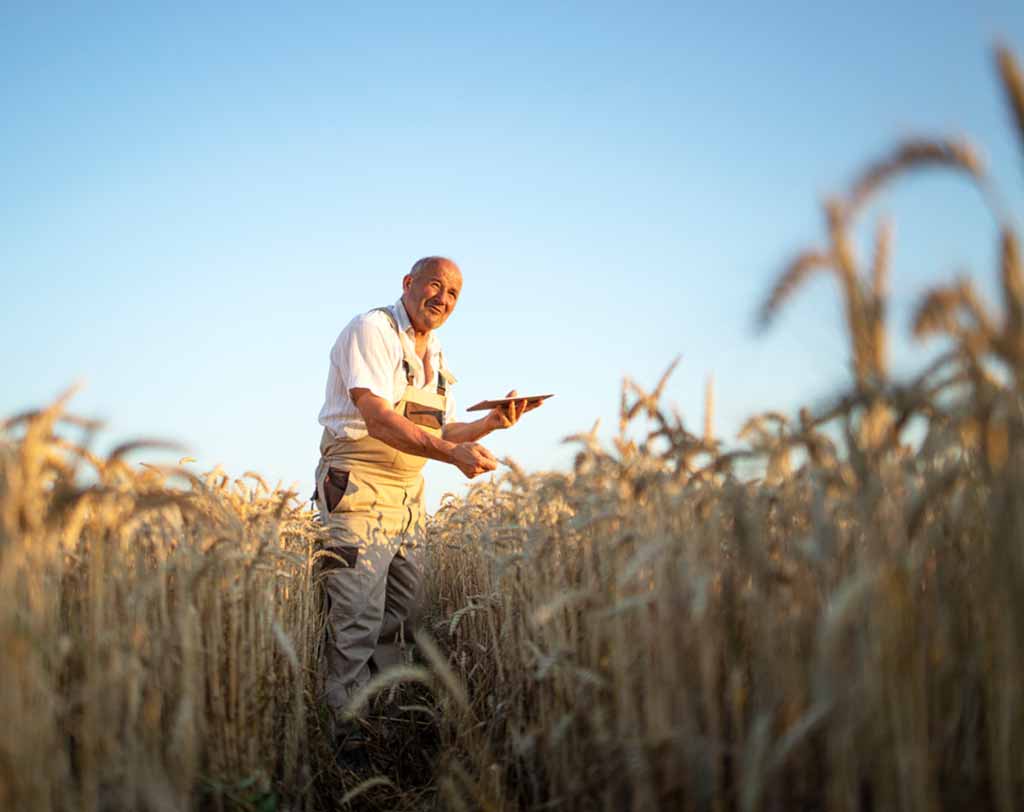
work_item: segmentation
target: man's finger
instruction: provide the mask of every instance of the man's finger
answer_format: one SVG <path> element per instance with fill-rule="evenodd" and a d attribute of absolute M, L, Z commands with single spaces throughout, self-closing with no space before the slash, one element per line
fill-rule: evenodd
<path fill-rule="evenodd" d="M 514 424 L 517 420 L 517 418 L 515 402 L 514 401 L 505 405 L 504 410 L 504 416 L 510 423 L 510 425 Z M 514 398 L 518 391 L 514 389 L 508 392 L 506 396 L 508 398 Z"/>

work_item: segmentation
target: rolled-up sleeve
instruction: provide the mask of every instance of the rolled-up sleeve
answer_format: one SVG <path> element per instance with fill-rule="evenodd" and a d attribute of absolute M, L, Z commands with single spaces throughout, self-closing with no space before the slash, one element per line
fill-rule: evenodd
<path fill-rule="evenodd" d="M 390 403 L 394 401 L 395 371 L 400 360 L 387 334 L 375 318 L 366 316 L 356 319 L 343 331 L 334 348 L 336 355 L 332 360 L 339 370 L 346 390 L 365 388 Z"/>

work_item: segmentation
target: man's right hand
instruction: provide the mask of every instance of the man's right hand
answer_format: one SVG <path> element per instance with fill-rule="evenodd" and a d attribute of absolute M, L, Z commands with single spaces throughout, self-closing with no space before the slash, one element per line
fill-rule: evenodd
<path fill-rule="evenodd" d="M 457 444 L 452 453 L 452 463 L 457 466 L 468 479 L 486 472 L 495 470 L 497 466 L 497 461 L 488 449 L 477 443 L 468 442 Z"/>

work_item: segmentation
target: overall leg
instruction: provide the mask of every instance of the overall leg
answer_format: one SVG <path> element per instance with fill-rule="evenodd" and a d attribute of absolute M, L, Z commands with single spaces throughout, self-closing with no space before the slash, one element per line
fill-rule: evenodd
<path fill-rule="evenodd" d="M 322 575 L 324 588 L 328 601 L 326 655 L 327 672 L 325 685 L 327 702 L 337 718 L 345 709 L 353 693 L 370 679 L 370 661 L 378 641 L 385 610 L 387 573 L 393 556 L 391 545 L 384 541 L 372 518 L 332 514 L 330 520 L 332 542 L 325 550 L 331 554 L 323 558 Z"/>
<path fill-rule="evenodd" d="M 381 670 L 394 665 L 402 664 L 405 660 L 404 649 L 411 636 L 417 620 L 422 595 L 421 582 L 422 575 L 417 549 L 402 547 L 391 560 L 387 575 L 384 614 L 381 631 L 373 656 L 374 667 Z"/>
<path fill-rule="evenodd" d="M 374 666 L 380 669 L 403 663 L 405 659 L 405 648 L 416 625 L 423 598 L 422 581 L 422 537 L 425 515 L 422 502 L 423 485 L 421 477 L 418 483 L 405 494 L 406 521 L 388 570 L 383 625 L 373 657 Z"/>

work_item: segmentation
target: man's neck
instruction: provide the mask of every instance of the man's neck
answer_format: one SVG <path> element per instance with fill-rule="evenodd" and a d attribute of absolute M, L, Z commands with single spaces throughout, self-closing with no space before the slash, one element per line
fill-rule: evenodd
<path fill-rule="evenodd" d="M 421 357 L 425 354 L 431 331 L 429 330 L 421 331 L 417 328 L 409 314 L 403 298 L 401 301 L 402 306 L 413 332 L 413 337 L 416 350 Z"/>

